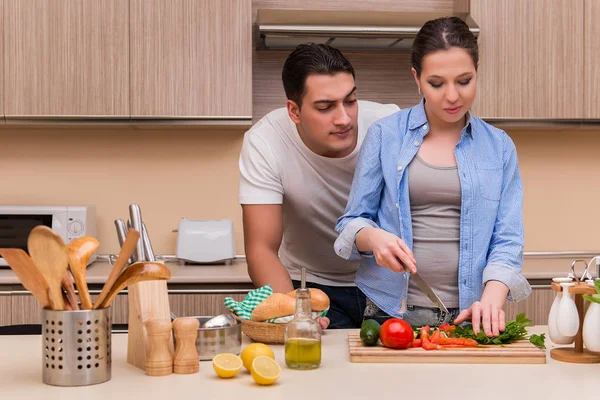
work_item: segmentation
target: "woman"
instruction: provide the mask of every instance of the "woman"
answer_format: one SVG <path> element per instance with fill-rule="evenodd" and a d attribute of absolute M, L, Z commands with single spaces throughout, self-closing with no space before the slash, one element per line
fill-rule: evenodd
<path fill-rule="evenodd" d="M 478 51 L 477 40 L 462 20 L 452 17 L 429 21 L 421 29 L 414 41 L 411 58 L 412 70 L 422 101 L 417 105 L 380 120 L 371 126 L 362 146 L 345 214 L 337 220 L 336 231 L 340 234 L 334 245 L 337 255 L 347 259 L 364 258 L 356 274 L 356 283 L 369 299 L 365 317 L 382 321 L 391 317 L 401 317 L 414 326 L 437 325 L 449 322 L 459 324 L 470 319 L 477 334 L 481 323 L 486 336 L 496 336 L 505 329 L 505 315 L 502 309 L 505 300 L 520 301 L 527 297 L 532 289 L 521 274 L 523 243 L 522 204 L 523 192 L 515 146 L 508 135 L 468 113 L 476 94 Z M 410 272 L 418 271 L 437 293 L 448 309 L 447 313 L 438 308 L 410 281 Z"/>

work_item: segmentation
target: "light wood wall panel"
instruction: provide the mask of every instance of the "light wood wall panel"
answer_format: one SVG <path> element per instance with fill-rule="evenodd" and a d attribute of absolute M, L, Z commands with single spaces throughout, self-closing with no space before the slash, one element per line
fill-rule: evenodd
<path fill-rule="evenodd" d="M 414 105 L 420 100 L 410 69 L 410 56 L 408 52 L 362 51 L 344 51 L 356 70 L 358 92 L 359 98 L 386 103 L 394 103 L 403 108 Z M 453 12 L 454 0 L 399 1 L 393 0 L 362 1 L 358 0 L 324 2 L 317 0 L 253 0 L 253 20 L 256 24 L 256 17 L 258 9 L 290 9 L 390 11 L 422 12 L 435 11 L 441 14 Z M 255 50 L 253 57 L 253 103 L 254 107 L 253 118 L 254 123 L 271 110 L 285 106 L 285 96 L 281 79 L 281 71 L 284 63 L 291 50 L 272 51 Z M 258 32 L 255 26 L 253 43 L 255 48 Z"/>
<path fill-rule="evenodd" d="M 4 86 L 6 102 L 5 112 L 7 116 L 129 116 L 129 3 L 123 0 L 4 0 Z"/>
<path fill-rule="evenodd" d="M 547 325 L 549 312 L 556 293 L 552 288 L 534 288 L 530 296 L 526 300 L 516 303 L 506 301 L 504 308 L 506 315 L 506 321 L 514 320 L 517 314 L 524 312 L 527 318 L 532 320 L 533 325 Z"/>
<path fill-rule="evenodd" d="M 5 64 L 4 43 L 5 31 L 4 8 L 4 0 L 0 0 L 0 33 L 3 39 L 0 42 L 0 76 L 1 82 L 4 82 Z M 4 97 L 5 85 L 3 83 L 0 87 L 0 116 L 5 116 Z"/>
<path fill-rule="evenodd" d="M 37 324 L 41 324 L 41 311 L 42 309 L 37 301 L 32 295 L 24 294 L 15 294 L 11 296 L 12 300 L 12 325 Z"/>
<path fill-rule="evenodd" d="M 0 326 L 6 326 L 11 325 L 12 321 L 12 299 L 11 295 L 0 294 Z"/>
<path fill-rule="evenodd" d="M 329 10 L 384 11 L 426 12 L 435 10 L 441 13 L 453 11 L 454 5 L 454 0 L 373 0 L 369 1 L 359 0 L 331 1 L 313 0 L 253 0 L 252 4 L 254 15 L 258 9 L 295 9 L 318 10 Z"/>
<path fill-rule="evenodd" d="M 410 54 L 403 52 L 368 51 L 343 51 L 344 55 L 349 59 L 355 69 L 358 98 L 377 102 L 398 104 L 401 108 L 410 107 L 418 103 L 420 99 L 414 79 L 410 71 Z M 256 51 L 254 61 L 253 86 L 258 89 L 254 92 L 254 114 L 253 118 L 255 122 L 272 110 L 285 106 L 286 99 L 281 78 L 281 72 L 286 59 L 289 54 L 289 51 Z"/>
<path fill-rule="evenodd" d="M 171 294 L 169 297 L 170 307 L 172 312 L 179 317 L 184 316 L 214 316 L 226 313 L 229 313 L 223 303 L 224 297 L 230 297 L 237 301 L 242 301 L 246 296 L 246 294 Z"/>
<path fill-rule="evenodd" d="M 546 118 L 563 119 L 583 118 L 584 82 L 576 78 L 584 76 L 583 51 L 583 0 L 505 0 L 499 1 L 471 0 L 471 13 L 481 30 L 479 39 L 480 51 L 480 65 L 478 77 L 478 96 L 473 108 L 475 114 L 481 117 L 542 119 Z"/>
<path fill-rule="evenodd" d="M 585 7 L 584 12 L 585 16 L 584 47 L 584 66 L 585 70 L 583 82 L 583 87 L 585 94 L 584 106 L 585 108 L 585 118 L 600 119 L 600 25 L 598 22 L 600 19 L 600 1 L 596 0 L 585 0 Z"/>
<path fill-rule="evenodd" d="M 251 59 L 252 53 L 251 0 L 181 0 L 174 2 L 170 0 L 131 0 L 131 29 L 132 115 L 140 117 L 231 117 L 252 115 L 251 90 Z"/>

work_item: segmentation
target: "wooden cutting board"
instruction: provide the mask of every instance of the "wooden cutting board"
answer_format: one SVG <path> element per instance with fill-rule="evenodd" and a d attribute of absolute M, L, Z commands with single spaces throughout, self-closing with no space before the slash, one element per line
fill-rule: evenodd
<path fill-rule="evenodd" d="M 428 351 L 421 348 L 411 348 L 404 350 L 399 350 L 384 348 L 380 341 L 377 346 L 366 347 L 359 338 L 359 330 L 354 330 L 348 333 L 348 338 L 350 357 L 350 361 L 354 363 L 436 363 L 459 364 L 546 364 L 546 350 L 537 348 L 527 340 L 518 341 L 507 345 L 477 346 L 477 348 L 448 348 L 444 350 L 432 350 Z"/>

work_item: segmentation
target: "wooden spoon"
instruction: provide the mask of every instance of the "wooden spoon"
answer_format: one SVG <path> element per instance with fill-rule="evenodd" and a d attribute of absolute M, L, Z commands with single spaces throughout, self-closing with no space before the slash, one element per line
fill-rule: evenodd
<path fill-rule="evenodd" d="M 35 264 L 46 278 L 49 286 L 51 300 L 55 310 L 64 310 L 65 306 L 62 295 L 61 286 L 62 280 L 68 267 L 68 253 L 63 239 L 51 229 L 46 226 L 40 225 L 34 228 L 30 233 L 28 239 L 28 248 L 30 256 Z"/>
<path fill-rule="evenodd" d="M 67 301 L 65 304 L 65 309 L 78 310 L 80 309 L 78 303 L 77 297 L 75 294 L 75 290 L 72 279 L 71 275 L 67 269 L 64 274 L 62 280 L 61 285 L 65 292 Z M 68 305 L 71 307 L 66 307 L 68 302 Z"/>
<path fill-rule="evenodd" d="M 0 255 L 8 263 L 10 267 L 15 273 L 22 285 L 33 295 L 43 308 L 54 308 L 49 295 L 49 288 L 47 280 L 26 252 L 19 248 L 4 248 L 0 250 Z"/>
<path fill-rule="evenodd" d="M 101 304 L 103 303 L 112 287 L 126 265 L 129 259 L 136 249 L 140 236 L 140 232 L 131 228 L 128 231 L 127 235 L 113 268 L 99 295 L 94 304 L 94 309 L 98 309 Z"/>
<path fill-rule="evenodd" d="M 104 308 L 108 307 L 116 295 L 123 289 L 128 286 L 142 281 L 157 280 L 166 280 L 170 278 L 171 274 L 168 268 L 164 264 L 156 262 L 138 262 L 129 266 L 117 279 L 103 302 L 99 303 L 95 308 Z"/>
<path fill-rule="evenodd" d="M 70 242 L 67 247 L 68 249 L 69 263 L 71 271 L 75 280 L 81 302 L 82 308 L 85 310 L 91 310 L 93 306 L 91 298 L 88 290 L 86 278 L 86 272 L 87 264 L 90 258 L 99 246 L 99 242 L 96 238 L 89 236 L 83 236 L 85 237 L 78 238 Z"/>

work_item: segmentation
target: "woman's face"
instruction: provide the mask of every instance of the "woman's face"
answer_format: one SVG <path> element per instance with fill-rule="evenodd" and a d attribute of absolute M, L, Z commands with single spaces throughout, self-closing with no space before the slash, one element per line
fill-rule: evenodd
<path fill-rule="evenodd" d="M 413 67 L 412 72 L 425 100 L 425 106 L 428 117 L 443 123 L 451 124 L 460 123 L 472 105 L 476 95 L 476 82 L 477 74 L 473 59 L 465 49 L 454 47 L 448 50 L 441 50 L 428 54 L 423 58 L 421 76 L 417 77 Z"/>

